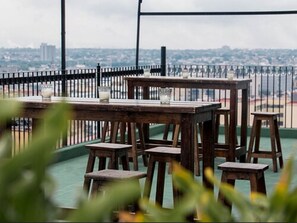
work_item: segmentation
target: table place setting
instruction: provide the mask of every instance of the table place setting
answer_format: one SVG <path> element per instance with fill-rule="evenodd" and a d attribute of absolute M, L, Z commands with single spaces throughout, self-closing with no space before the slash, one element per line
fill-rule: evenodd
<path fill-rule="evenodd" d="M 53 96 L 53 92 L 54 93 L 52 84 L 43 84 L 41 85 L 41 89 L 40 93 L 42 97 L 42 100 L 45 101 L 51 101 L 51 96 Z"/>
<path fill-rule="evenodd" d="M 105 103 L 109 103 L 110 95 L 110 91 L 111 91 L 110 87 L 106 86 L 99 86 L 98 89 L 99 98 L 99 102 Z"/>
<path fill-rule="evenodd" d="M 167 105 L 171 104 L 170 103 L 171 98 L 172 90 L 171 88 L 160 88 L 159 91 L 160 100 L 160 104 Z"/>

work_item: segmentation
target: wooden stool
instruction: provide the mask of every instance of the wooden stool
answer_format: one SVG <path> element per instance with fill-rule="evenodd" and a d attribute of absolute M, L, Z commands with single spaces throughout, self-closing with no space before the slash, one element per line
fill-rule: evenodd
<path fill-rule="evenodd" d="M 251 132 L 249 147 L 248 149 L 247 162 L 251 162 L 251 158 L 253 158 L 253 162 L 256 163 L 258 162 L 258 158 L 271 158 L 273 161 L 273 171 L 277 173 L 277 158 L 279 158 L 279 164 L 281 169 L 283 166 L 283 160 L 279 131 L 277 121 L 277 117 L 280 113 L 270 112 L 253 112 L 254 117 L 253 124 Z M 264 150 L 264 151 L 259 149 L 260 140 L 261 128 L 262 121 L 267 121 L 269 126 L 270 132 L 271 147 L 271 151 Z M 254 141 L 255 143 L 255 148 L 254 145 Z"/>
<path fill-rule="evenodd" d="M 118 142 L 122 144 L 130 143 L 132 146 L 128 153 L 129 157 L 132 159 L 133 163 L 133 168 L 136 172 L 139 168 L 138 161 L 138 156 L 142 154 L 144 166 L 147 166 L 147 158 L 144 152 L 146 148 L 143 131 L 142 124 L 138 123 L 113 122 L 104 122 L 102 133 L 101 141 L 105 141 L 106 140 L 106 136 L 108 129 L 109 123 L 110 125 L 110 142 L 114 143 Z M 127 124 L 129 124 L 129 127 L 131 138 L 127 140 L 126 141 Z M 138 129 L 139 140 L 137 142 L 136 129 Z M 118 138 L 118 133 L 120 129 L 120 134 Z"/>
<path fill-rule="evenodd" d="M 233 186 L 234 187 L 236 179 L 241 180 L 249 180 L 250 182 L 251 191 L 253 192 L 257 192 L 262 193 L 266 195 L 266 187 L 265 182 L 264 171 L 268 169 L 268 165 L 264 164 L 241 163 L 233 162 L 226 162 L 219 165 L 218 164 L 218 169 L 222 170 L 221 182 L 223 183 L 227 183 Z M 219 192 L 219 199 L 226 205 L 231 209 L 232 208 L 232 204 L 225 199 L 223 195 Z"/>
<path fill-rule="evenodd" d="M 96 157 L 100 158 L 99 159 L 99 163 L 98 170 L 101 170 L 106 169 L 106 158 L 110 158 L 109 167 L 111 169 L 119 169 L 119 164 L 118 159 L 120 159 L 124 170 L 129 170 L 128 151 L 128 150 L 132 148 L 132 145 L 121 144 L 115 143 L 93 143 L 95 144 L 90 144 L 85 146 L 89 151 L 89 155 L 86 169 L 86 173 L 88 173 L 94 171 L 94 166 Z M 88 180 L 83 183 L 89 188 L 90 186 L 90 180 Z"/>
<path fill-rule="evenodd" d="M 224 120 L 224 130 L 225 140 L 225 144 L 229 144 L 229 123 L 230 109 L 226 108 L 220 108 L 215 111 L 215 143 L 218 143 L 219 131 L 220 121 L 220 117 L 223 116 Z"/>
<path fill-rule="evenodd" d="M 88 173 L 84 174 L 85 182 L 90 181 L 92 181 L 92 186 L 91 191 L 88 186 L 89 185 L 84 185 L 84 190 L 88 193 L 90 193 L 90 196 L 95 196 L 97 195 L 99 191 L 103 191 L 104 190 L 104 186 L 109 183 L 112 182 L 128 180 L 137 180 L 139 184 L 139 179 L 144 178 L 145 178 L 147 174 L 143 172 L 137 171 L 118 170 L 112 169 L 104 169 L 106 170 L 101 170 Z M 135 204 L 133 204 L 133 211 L 136 211 L 138 208 L 135 201 Z M 141 197 L 141 194 L 139 194 L 139 197 Z M 139 187 L 140 189 L 140 184 Z"/>
<path fill-rule="evenodd" d="M 157 147 L 146 150 L 146 152 L 149 156 L 149 161 L 147 171 L 147 177 L 145 183 L 144 193 L 144 197 L 145 197 L 149 198 L 150 196 L 153 179 L 153 178 L 155 167 L 156 162 L 158 162 L 158 172 L 157 179 L 156 192 L 155 201 L 161 205 L 161 207 L 163 203 L 164 187 L 165 177 L 166 163 L 170 163 L 171 165 L 173 161 L 175 161 L 180 162 L 181 150 L 180 148 L 170 147 Z M 173 189 L 174 201 L 177 196 L 177 192 L 173 185 Z"/>

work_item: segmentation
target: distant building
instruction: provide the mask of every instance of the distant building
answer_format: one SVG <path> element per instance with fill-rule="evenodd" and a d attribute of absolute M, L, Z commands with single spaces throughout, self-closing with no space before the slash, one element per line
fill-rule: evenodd
<path fill-rule="evenodd" d="M 40 57 L 41 61 L 48 61 L 52 63 L 54 62 L 56 51 L 56 47 L 53 45 L 49 45 L 46 43 L 42 43 L 40 46 Z"/>

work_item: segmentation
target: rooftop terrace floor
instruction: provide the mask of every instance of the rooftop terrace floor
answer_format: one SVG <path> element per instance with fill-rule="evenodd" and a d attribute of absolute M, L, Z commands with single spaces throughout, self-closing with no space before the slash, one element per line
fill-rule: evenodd
<path fill-rule="evenodd" d="M 59 206 L 68 207 L 75 207 L 76 205 L 77 199 L 81 193 L 82 189 L 84 175 L 88 156 L 84 155 L 82 156 L 65 161 L 54 164 L 50 167 L 50 173 L 56 181 L 56 191 L 54 197 Z M 272 159 L 259 159 L 259 163 L 269 164 L 269 169 L 265 171 L 265 177 L 267 193 L 269 196 L 280 176 L 282 169 L 275 173 L 272 170 Z M 297 139 L 285 138 L 281 140 L 284 162 L 286 165 L 286 161 L 293 152 L 295 156 L 294 165 L 294 170 L 297 170 L 297 160 L 296 156 L 297 152 Z M 173 201 L 172 197 L 171 176 L 172 175 L 166 174 L 166 179 L 165 181 L 166 185 L 164 197 L 164 207 L 172 207 Z M 235 186 L 237 190 L 248 196 L 250 191 L 250 185 L 248 181 L 242 180 L 237 180 Z M 220 180 L 221 176 L 221 171 L 216 168 L 218 164 L 225 162 L 225 158 L 215 158 L 215 174 Z M 270 139 L 262 136 L 260 146 L 266 145 L 270 145 Z M 297 187 L 297 171 L 294 171 L 292 186 Z M 140 171 L 146 171 L 146 167 L 143 165 L 141 157 L 139 157 L 140 165 Z M 151 198 L 155 195 L 155 188 L 153 186 Z M 196 176 L 196 181 L 201 181 L 203 177 Z M 144 185 L 144 179 L 141 179 L 141 184 Z M 217 196 L 217 191 L 215 188 L 215 196 Z M 130 163 L 130 167 L 132 167 L 132 163 Z"/>

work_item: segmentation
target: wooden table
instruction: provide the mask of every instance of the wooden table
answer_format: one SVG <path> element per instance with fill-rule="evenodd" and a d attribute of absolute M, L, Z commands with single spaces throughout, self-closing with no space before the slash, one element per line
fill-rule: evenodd
<path fill-rule="evenodd" d="M 247 126 L 248 104 L 248 93 L 251 81 L 251 79 L 237 79 L 229 80 L 225 78 L 199 78 L 191 77 L 187 78 L 175 77 L 166 77 L 154 76 L 148 77 L 139 76 L 135 77 L 126 77 L 123 79 L 127 81 L 128 89 L 128 98 L 132 99 L 136 97 L 134 95 L 136 87 L 142 87 L 143 91 L 143 99 L 149 99 L 150 94 L 149 89 L 151 87 L 162 87 L 183 88 L 214 89 L 226 90 L 230 90 L 230 117 L 229 140 L 229 145 L 227 145 L 227 153 L 228 151 L 227 161 L 234 162 L 236 157 L 240 157 L 240 162 L 245 162 L 247 147 Z M 237 126 L 238 106 L 238 94 L 240 90 L 242 96 L 241 101 L 241 115 L 240 140 L 239 145 L 236 145 L 236 130 Z"/>
<path fill-rule="evenodd" d="M 71 105 L 73 111 L 74 119 L 79 120 L 110 121 L 126 122 L 145 123 L 149 123 L 180 124 L 181 128 L 181 164 L 187 169 L 193 172 L 194 168 L 194 136 L 193 138 L 194 126 L 199 122 L 205 122 L 203 132 L 205 136 L 209 136 L 213 134 L 214 122 L 214 111 L 220 107 L 220 103 L 184 102 L 173 102 L 169 105 L 161 105 L 159 101 L 153 100 L 117 99 L 111 99 L 109 103 L 99 103 L 99 99 L 75 98 L 66 98 L 67 103 Z M 22 97 L 17 99 L 24 103 L 24 110 L 22 116 L 30 118 L 40 118 L 44 110 L 53 105 L 60 102 L 62 98 L 58 97 L 53 97 L 51 102 L 43 102 L 40 96 L 36 96 L 32 97 Z M 213 137 L 205 137 L 203 141 L 204 146 L 203 153 L 203 170 L 207 167 L 214 168 L 214 158 Z M 209 183 L 203 176 L 204 184 L 210 188 L 213 188 L 213 184 Z"/>

